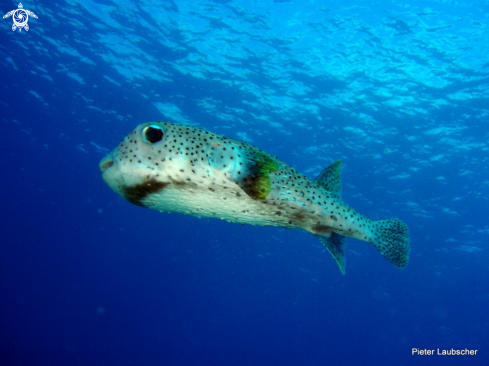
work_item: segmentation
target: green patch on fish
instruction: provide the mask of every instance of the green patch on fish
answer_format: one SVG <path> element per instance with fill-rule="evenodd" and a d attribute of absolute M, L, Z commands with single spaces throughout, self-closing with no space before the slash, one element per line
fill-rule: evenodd
<path fill-rule="evenodd" d="M 125 137 L 118 147 L 99 162 L 103 178 L 110 188 L 133 204 L 165 212 L 176 212 L 202 217 L 214 217 L 237 223 L 302 229 L 315 235 L 333 256 L 343 274 L 345 273 L 345 237 L 351 237 L 371 243 L 392 263 L 399 268 L 407 267 L 410 250 L 408 225 L 397 219 L 373 221 L 347 206 L 341 199 L 341 161 L 334 162 L 323 170 L 315 180 L 311 180 L 283 162 L 250 144 L 212 133 L 198 127 L 166 122 L 152 122 L 140 125 Z"/>

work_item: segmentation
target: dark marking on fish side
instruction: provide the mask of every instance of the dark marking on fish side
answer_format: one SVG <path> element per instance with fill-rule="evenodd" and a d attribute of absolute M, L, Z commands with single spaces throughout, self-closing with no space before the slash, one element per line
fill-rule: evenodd
<path fill-rule="evenodd" d="M 154 179 L 151 179 L 143 183 L 133 186 L 126 186 L 122 188 L 122 193 L 125 198 L 130 202 L 139 206 L 146 207 L 141 201 L 149 195 L 160 191 L 166 187 L 170 183 L 159 182 Z"/>
<path fill-rule="evenodd" d="M 321 233 L 323 234 L 330 233 L 332 232 L 332 228 L 325 225 L 318 224 L 318 225 L 313 226 L 311 229 L 317 233 Z"/>
<path fill-rule="evenodd" d="M 303 222 L 305 219 L 306 218 L 305 215 L 300 212 L 296 212 L 298 213 L 293 213 L 291 216 L 295 218 L 298 222 Z"/>

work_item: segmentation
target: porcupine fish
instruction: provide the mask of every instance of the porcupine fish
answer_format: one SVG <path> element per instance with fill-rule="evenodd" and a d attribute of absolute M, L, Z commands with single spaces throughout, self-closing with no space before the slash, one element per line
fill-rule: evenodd
<path fill-rule="evenodd" d="M 202 217 L 214 217 L 237 223 L 302 229 L 315 235 L 335 259 L 341 272 L 345 274 L 345 236 L 372 243 L 386 259 L 399 268 L 404 268 L 408 263 L 410 248 L 408 226 L 398 219 L 390 219 L 374 221 L 348 207 L 341 199 L 341 161 L 334 162 L 323 170 L 315 180 L 311 180 L 277 158 L 247 143 L 215 134 L 195 126 L 164 122 L 151 122 L 139 125 L 123 139 L 119 146 L 101 160 L 99 164 L 103 179 L 111 189 L 133 204 L 161 211 L 182 213 Z"/>

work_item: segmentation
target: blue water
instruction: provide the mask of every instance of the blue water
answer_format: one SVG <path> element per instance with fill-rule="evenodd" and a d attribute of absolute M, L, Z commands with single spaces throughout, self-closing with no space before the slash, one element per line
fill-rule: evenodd
<path fill-rule="evenodd" d="M 29 30 L 12 31 L 12 16 L 0 22 L 1 199 L 0 290 L 0 365 L 489 365 L 489 226 L 487 210 L 489 203 L 489 2 L 480 0 L 460 2 L 435 0 L 374 2 L 357 0 L 330 1 L 110 1 L 59 1 L 22 2 L 39 19 L 29 16 Z M 189 123 L 254 144 L 313 178 L 330 162 L 343 158 L 343 198 L 350 206 L 373 219 L 397 217 L 410 225 L 412 251 L 410 263 L 404 271 L 394 267 L 367 243 L 348 238 L 346 276 L 341 275 L 333 259 L 312 235 L 299 231 L 238 225 L 220 221 L 158 212 L 131 205 L 109 189 L 99 176 L 98 161 L 138 124 L 155 120 Z M 478 349 L 476 356 L 412 356 L 412 349 Z M 3 14 L 18 7 L 17 2 L 3 1 L 0 9 Z"/>

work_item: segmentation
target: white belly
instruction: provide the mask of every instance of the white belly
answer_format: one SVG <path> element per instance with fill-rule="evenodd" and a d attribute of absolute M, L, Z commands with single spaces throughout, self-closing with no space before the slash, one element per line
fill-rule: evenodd
<path fill-rule="evenodd" d="M 177 186 L 171 185 L 156 193 L 150 195 L 142 201 L 145 207 L 165 212 L 171 212 L 182 213 L 192 215 L 199 217 L 209 217 L 218 218 L 232 222 L 259 225 L 266 225 L 281 226 L 287 221 L 276 213 L 280 210 L 275 207 L 259 201 L 252 199 L 235 184 L 229 184 L 226 188 L 216 185 L 215 188 L 198 186 L 194 184 L 186 184 L 183 186 Z"/>

